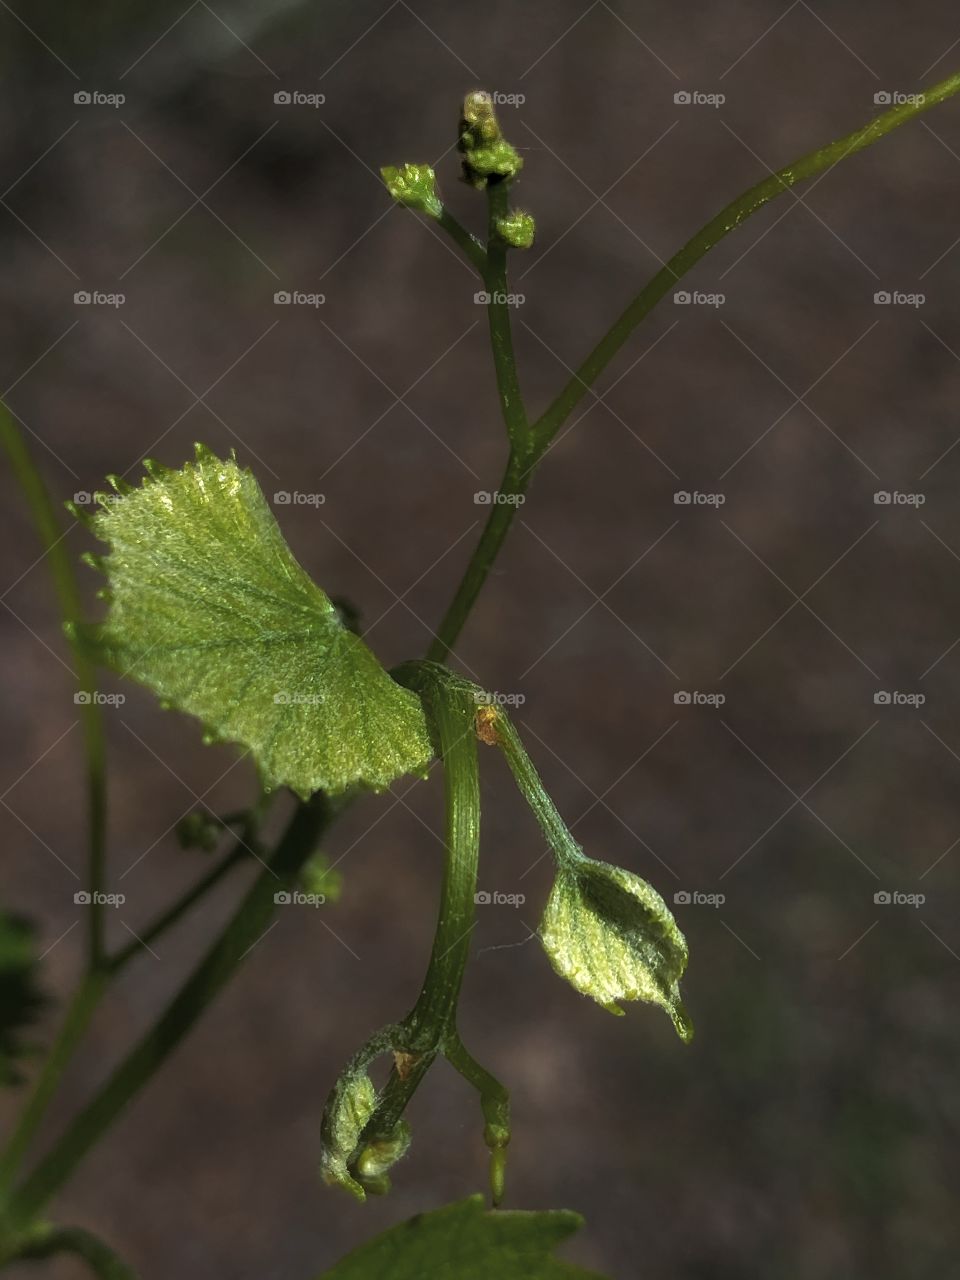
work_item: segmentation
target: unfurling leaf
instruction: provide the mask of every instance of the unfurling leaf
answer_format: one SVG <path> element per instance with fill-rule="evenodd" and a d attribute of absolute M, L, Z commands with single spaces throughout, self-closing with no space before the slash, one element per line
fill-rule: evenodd
<path fill-rule="evenodd" d="M 616 1000 L 638 1000 L 658 1004 L 668 1012 L 680 1037 L 687 1041 L 694 1031 L 681 1002 L 678 984 L 687 963 L 687 945 L 662 897 L 645 881 L 627 870 L 581 856 L 563 859 L 540 926 L 542 943 L 555 970 L 575 988 L 615 1014 L 623 1014 Z"/>
<path fill-rule="evenodd" d="M 0 912 L 0 1085 L 15 1085 L 23 1082 L 18 1063 L 31 1049 L 22 1039 L 23 1031 L 36 1020 L 46 1001 L 36 983 L 35 929 L 29 921 L 19 916 Z"/>
<path fill-rule="evenodd" d="M 410 1131 L 405 1121 L 399 1121 L 390 1137 L 369 1143 L 353 1158 L 363 1129 L 374 1113 L 377 1103 L 376 1092 L 366 1070 L 347 1071 L 341 1078 L 328 1101 L 323 1120 L 323 1141 L 320 1164 L 322 1179 L 329 1185 L 339 1185 L 360 1200 L 365 1200 L 367 1191 L 380 1195 L 389 1189 L 388 1171 L 408 1150 L 410 1143 Z"/>
<path fill-rule="evenodd" d="M 568 1211 L 486 1211 L 480 1194 L 403 1222 L 361 1246 L 325 1273 L 319 1280 L 535 1280 L 604 1280 L 597 1274 L 557 1259 L 552 1251 L 583 1224 L 579 1215 Z"/>
<path fill-rule="evenodd" d="M 296 562 L 252 473 L 198 445 L 195 460 L 176 472 L 148 463 L 149 476 L 138 489 L 117 483 L 117 495 L 99 496 L 100 509 L 91 522 L 95 533 L 110 546 L 110 555 L 92 561 L 107 574 L 110 609 L 104 624 L 77 631 L 95 646 L 96 656 L 152 689 L 166 705 L 201 718 L 209 739 L 237 742 L 251 751 L 267 788 L 287 785 L 304 799 L 320 788 L 334 795 L 357 783 L 380 789 L 405 772 L 422 772 L 432 754 L 422 708 L 416 696 L 393 681 L 361 639 L 344 627 L 335 607 Z"/>
<path fill-rule="evenodd" d="M 365 1199 L 365 1190 L 350 1174 L 348 1165 L 363 1129 L 376 1107 L 376 1091 L 368 1075 L 363 1071 L 348 1081 L 340 1082 L 329 1103 L 323 1121 L 323 1144 L 320 1163 L 321 1176 L 327 1185 L 339 1185 L 361 1200 Z"/>

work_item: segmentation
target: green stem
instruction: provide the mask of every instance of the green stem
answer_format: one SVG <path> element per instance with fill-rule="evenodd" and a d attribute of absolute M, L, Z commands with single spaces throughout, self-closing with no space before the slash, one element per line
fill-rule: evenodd
<path fill-rule="evenodd" d="M 80 1160 L 172 1052 L 264 934 L 274 907 L 274 895 L 278 887 L 288 883 L 305 863 L 337 809 L 320 792 L 307 803 L 298 806 L 279 843 L 270 865 L 264 868 L 236 910 L 225 929 L 152 1029 L 141 1039 L 11 1199 L 9 1209 L 14 1222 L 29 1223 L 70 1176 Z"/>
<path fill-rule="evenodd" d="M 246 841 L 241 839 L 226 855 L 140 934 L 132 940 L 109 960 L 108 967 L 111 976 L 120 971 L 133 957 L 141 952 L 170 928 L 194 905 L 238 864 L 247 861 L 249 853 Z"/>
<path fill-rule="evenodd" d="M 509 212 L 509 185 L 506 181 L 492 181 L 487 185 L 488 206 L 487 287 L 490 295 L 487 308 L 492 351 L 502 412 L 513 452 L 525 455 L 529 449 L 529 425 L 520 388 L 516 361 L 513 346 L 510 310 L 508 303 L 507 245 L 497 232 L 497 220 Z"/>
<path fill-rule="evenodd" d="M 446 231 L 457 245 L 465 254 L 485 282 L 487 273 L 487 255 L 482 243 L 470 232 L 443 206 L 440 216 L 437 220 L 439 226 Z"/>
<path fill-rule="evenodd" d="M 457 1034 L 449 1036 L 445 1049 L 445 1056 L 458 1073 L 478 1092 L 485 1123 L 484 1139 L 491 1153 L 490 1172 L 491 1197 L 494 1207 L 499 1206 L 504 1196 L 506 1164 L 506 1149 L 510 1139 L 510 1112 L 509 1091 L 468 1052 Z"/>
<path fill-rule="evenodd" d="M 402 1024 L 401 1039 L 410 1057 L 402 1073 L 393 1068 L 376 1110 L 362 1133 L 359 1146 L 390 1136 L 429 1066 L 456 1033 L 454 1021 L 474 924 L 480 824 L 479 776 L 473 699 L 467 692 L 439 678 L 424 664 L 412 663 L 401 669 L 397 676 L 421 695 L 443 761 L 446 808 L 446 854 L 438 920 L 428 969 L 415 1007 Z"/>
<path fill-rule="evenodd" d="M 109 973 L 101 969 L 87 975 L 72 998 L 59 1034 L 47 1057 L 42 1070 L 33 1087 L 29 1098 L 20 1112 L 17 1124 L 0 1158 L 0 1193 L 8 1190 L 76 1046 L 83 1035 L 105 991 Z"/>
<path fill-rule="evenodd" d="M 559 864 L 568 865 L 582 860 L 584 856 L 546 789 L 515 728 L 502 710 L 496 709 L 494 727 L 496 738 L 519 789 L 533 812 Z"/>
<path fill-rule="evenodd" d="M 93 1234 L 81 1228 L 43 1225 L 14 1245 L 8 1255 L 8 1260 L 44 1260 L 62 1253 L 72 1254 L 84 1261 L 100 1280 L 136 1280 L 135 1272 L 120 1259 L 106 1244 Z"/>
<path fill-rule="evenodd" d="M 70 557 L 66 550 L 64 533 L 45 484 L 31 457 L 21 433 L 4 405 L 0 407 L 0 440 L 10 460 L 14 474 L 24 494 L 39 534 L 50 569 L 63 622 L 76 621 L 81 615 L 81 603 Z M 93 972 L 103 959 L 104 907 L 102 900 L 105 878 L 107 800 L 106 785 L 106 747 L 100 706 L 92 698 L 78 704 L 85 745 L 88 822 L 88 885 L 91 895 L 89 914 L 89 966 Z M 91 695 L 96 687 L 95 667 L 72 637 L 70 641 L 78 691 Z"/>
<path fill-rule="evenodd" d="M 100 1239 L 82 1228 L 68 1227 L 60 1228 L 44 1226 L 33 1230 L 19 1244 L 15 1243 L 11 1252 L 4 1258 L 0 1258 L 0 1266 L 5 1261 L 19 1259 L 41 1260 L 63 1253 L 73 1254 L 83 1260 L 100 1280 L 136 1280 L 135 1273 Z"/>
<path fill-rule="evenodd" d="M 505 471 L 486 523 L 463 576 L 427 654 L 429 661 L 444 662 L 463 628 L 514 520 L 519 504 L 515 499 L 524 497 L 532 477 L 532 470 L 523 457 L 511 450 Z"/>
<path fill-rule="evenodd" d="M 709 222 L 649 281 L 587 357 L 556 399 L 532 427 L 538 455 L 543 452 L 574 408 L 641 322 L 663 296 L 702 258 L 726 236 L 762 207 L 797 184 L 826 170 L 846 158 L 872 145 L 901 125 L 927 111 L 960 91 L 960 73 L 956 73 L 925 92 L 920 101 L 904 103 L 893 107 L 853 133 L 807 154 L 756 184 L 726 206 Z"/>

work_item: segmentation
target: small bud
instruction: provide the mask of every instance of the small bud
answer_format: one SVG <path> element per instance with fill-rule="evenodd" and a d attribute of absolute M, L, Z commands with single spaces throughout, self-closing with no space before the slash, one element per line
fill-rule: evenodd
<path fill-rule="evenodd" d="M 499 139 L 501 135 L 492 97 L 488 92 L 481 90 L 476 90 L 467 94 L 464 100 L 460 124 L 460 136 L 465 145 L 463 149 L 476 147 L 491 143 Z"/>
<path fill-rule="evenodd" d="M 524 163 L 515 148 L 502 137 L 491 94 L 477 89 L 465 97 L 461 115 L 458 148 L 463 154 L 464 179 L 481 190 L 491 180 L 508 180 L 516 176 Z"/>
<path fill-rule="evenodd" d="M 401 204 L 436 219 L 442 216 L 442 204 L 437 194 L 434 170 L 427 164 L 407 164 L 400 168 L 388 166 L 381 169 L 381 174 L 391 196 Z"/>
<path fill-rule="evenodd" d="M 522 167 L 523 161 L 516 149 L 503 138 L 491 145 L 465 151 L 463 165 L 466 179 L 475 187 L 484 188 L 489 180 L 504 180 L 514 178 Z"/>
<path fill-rule="evenodd" d="M 512 210 L 506 215 L 496 219 L 496 231 L 500 238 L 511 247 L 523 249 L 528 249 L 532 246 L 535 236 L 535 220 L 531 214 L 522 210 Z"/>
<path fill-rule="evenodd" d="M 594 999 L 611 1013 L 623 1015 L 617 1000 L 639 1000 L 660 1005 L 667 1012 L 682 1040 L 689 1041 L 694 1031 L 680 999 L 679 982 L 687 963 L 687 944 L 661 896 L 641 878 L 618 867 L 578 855 L 560 866 L 540 927 L 541 940 L 554 969 L 577 990 Z"/>
<path fill-rule="evenodd" d="M 489 1123 L 484 1128 L 484 1141 L 490 1152 L 490 1167 L 489 1172 L 492 1204 L 496 1207 L 503 1201 L 507 1158 L 506 1149 L 510 1140 L 510 1130 L 505 1124 Z"/>
<path fill-rule="evenodd" d="M 331 868 L 328 858 L 321 852 L 311 855 L 300 871 L 300 882 L 305 892 L 322 897 L 327 904 L 334 904 L 339 901 L 342 891 L 343 878 L 341 873 Z"/>
<path fill-rule="evenodd" d="M 375 1194 L 383 1194 L 389 1190 L 390 1182 L 386 1175 L 390 1168 L 407 1153 L 411 1142 L 411 1136 L 409 1126 L 404 1120 L 400 1120 L 389 1137 L 377 1140 L 366 1145 L 354 1163 L 354 1172 L 364 1189 Z"/>

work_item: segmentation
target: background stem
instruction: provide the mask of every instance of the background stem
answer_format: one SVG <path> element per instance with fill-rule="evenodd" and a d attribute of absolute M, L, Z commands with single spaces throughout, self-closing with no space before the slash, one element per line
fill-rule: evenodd
<path fill-rule="evenodd" d="M 136 1280 L 135 1273 L 100 1239 L 84 1229 L 72 1227 L 58 1228 L 50 1227 L 30 1234 L 6 1259 L 0 1259 L 0 1265 L 4 1260 L 27 1259 L 43 1260 L 61 1253 L 70 1253 L 82 1259 L 101 1280 Z"/>
<path fill-rule="evenodd" d="M 7 1191 L 33 1137 L 77 1044 L 86 1030 L 107 986 L 108 974 L 102 970 L 92 972 L 85 977 L 69 1004 L 64 1022 L 28 1098 L 19 1115 L 17 1124 L 0 1159 L 0 1192 Z"/>
<path fill-rule="evenodd" d="M 960 72 L 919 95 L 920 101 L 908 101 L 889 109 L 855 132 L 805 155 L 759 182 L 727 205 L 672 257 L 630 304 L 583 362 L 557 398 L 532 427 L 538 454 L 543 452 L 573 409 L 657 302 L 709 251 L 759 209 L 797 184 L 831 167 L 847 157 L 870 146 L 907 121 L 919 115 L 960 91 Z"/>
<path fill-rule="evenodd" d="M 30 455 L 22 435 L 5 406 L 0 406 L 0 440 L 10 460 L 13 472 L 26 499 L 39 535 L 54 583 L 62 621 L 77 621 L 82 612 L 79 592 L 65 541 L 67 534 L 63 530 L 45 484 Z M 106 774 L 106 750 L 100 706 L 91 698 L 77 704 L 83 731 L 85 748 L 88 821 L 88 888 L 91 894 L 88 941 L 90 970 L 97 968 L 103 956 L 103 906 L 101 898 L 104 889 L 107 809 Z M 97 689 L 95 668 L 80 646 L 71 637 L 70 642 L 78 692 L 90 695 Z"/>
<path fill-rule="evenodd" d="M 10 1203 L 10 1214 L 15 1222 L 28 1223 L 70 1176 L 80 1160 L 179 1043 L 264 934 L 274 907 L 274 894 L 292 879 L 309 857 L 336 810 L 321 792 L 306 803 L 298 806 L 279 843 L 270 865 L 263 869 L 220 936 L 160 1018 L 111 1075 L 96 1096 L 76 1118 L 58 1143 L 14 1194 Z"/>

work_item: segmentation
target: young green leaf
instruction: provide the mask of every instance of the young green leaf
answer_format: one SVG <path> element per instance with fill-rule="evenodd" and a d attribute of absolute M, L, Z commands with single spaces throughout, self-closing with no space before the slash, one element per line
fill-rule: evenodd
<path fill-rule="evenodd" d="M 35 931 L 31 923 L 22 917 L 0 911 L 0 1085 L 8 1086 L 22 1083 L 18 1063 L 29 1051 L 22 1038 L 23 1033 L 36 1019 L 46 1001 L 36 983 L 36 968 Z"/>
<path fill-rule="evenodd" d="M 604 1280 L 597 1274 L 554 1258 L 553 1249 L 583 1224 L 579 1215 L 566 1211 L 486 1211 L 480 1194 L 411 1219 L 364 1244 L 323 1274 L 320 1280 L 452 1280 Z"/>
<path fill-rule="evenodd" d="M 639 1000 L 660 1005 L 669 1014 L 680 1037 L 688 1042 L 694 1031 L 680 999 L 679 982 L 687 963 L 687 944 L 662 898 L 645 880 L 621 868 L 581 856 L 561 863 L 540 927 L 541 940 L 554 969 L 577 990 L 593 998 L 610 1012 L 621 1015 L 617 1000 Z"/>
<path fill-rule="evenodd" d="M 294 559 L 252 473 L 198 445 L 195 460 L 176 472 L 148 463 L 149 476 L 138 489 L 118 484 L 118 495 L 98 495 L 101 507 L 92 522 L 95 533 L 110 546 L 110 555 L 93 561 L 108 577 L 109 615 L 102 625 L 78 630 L 96 649 L 98 657 L 154 690 L 165 704 L 201 718 L 209 740 L 235 741 L 251 751 L 267 788 L 287 785 L 304 799 L 320 788 L 334 795 L 357 783 L 380 789 L 405 772 L 422 772 L 433 753 L 418 697 L 393 681 L 361 639 L 344 627 L 335 607 Z"/>
<path fill-rule="evenodd" d="M 375 1112 L 378 1100 L 375 1089 L 364 1067 L 346 1070 L 338 1081 L 327 1104 L 322 1123 L 321 1175 L 326 1185 L 338 1185 L 362 1201 L 368 1191 L 379 1194 L 389 1190 L 388 1170 L 409 1150 L 411 1138 L 409 1127 L 404 1120 L 399 1120 L 389 1136 L 366 1144 L 361 1151 L 357 1151 L 363 1129 Z"/>
<path fill-rule="evenodd" d="M 364 1126 L 376 1108 L 377 1094 L 369 1077 L 364 1070 L 339 1082 L 329 1103 L 323 1121 L 323 1144 L 320 1163 L 321 1175 L 326 1185 L 339 1185 L 360 1200 L 365 1200 L 365 1189 L 350 1174 L 348 1164 L 353 1154 Z"/>

